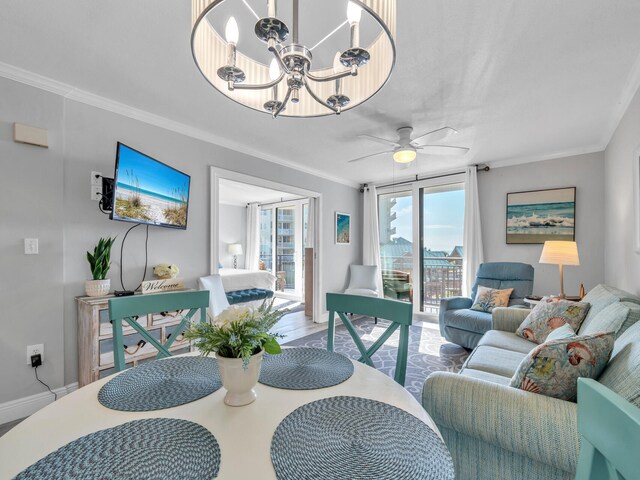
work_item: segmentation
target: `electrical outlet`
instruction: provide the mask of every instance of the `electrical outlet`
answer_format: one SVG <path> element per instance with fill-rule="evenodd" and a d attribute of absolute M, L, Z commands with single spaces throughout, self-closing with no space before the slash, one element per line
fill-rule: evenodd
<path fill-rule="evenodd" d="M 40 355 L 42 363 L 44 363 L 44 344 L 37 344 L 35 345 L 31 345 L 27 346 L 27 365 L 31 366 L 32 365 L 31 358 L 33 355 Z"/>
<path fill-rule="evenodd" d="M 92 171 L 90 180 L 91 196 L 91 200 L 96 201 L 100 201 L 102 198 L 102 172 Z"/>
<path fill-rule="evenodd" d="M 25 238 L 24 241 L 24 255 L 38 254 L 38 239 L 36 238 Z"/>
<path fill-rule="evenodd" d="M 91 179 L 90 183 L 91 185 L 100 186 L 102 185 L 102 172 L 92 171 L 91 174 Z"/>
<path fill-rule="evenodd" d="M 91 186 L 91 200 L 96 201 L 100 201 L 102 198 L 102 186 L 92 185 Z"/>

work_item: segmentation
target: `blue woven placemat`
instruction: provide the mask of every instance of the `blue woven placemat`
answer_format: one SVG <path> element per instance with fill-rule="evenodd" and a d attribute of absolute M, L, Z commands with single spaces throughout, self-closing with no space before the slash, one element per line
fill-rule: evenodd
<path fill-rule="evenodd" d="M 146 363 L 134 368 L 129 369 L 117 376 L 103 386 L 98 393 L 98 400 L 104 406 L 111 409 L 125 411 L 150 411 L 174 407 L 197 400 L 218 390 L 222 385 L 216 359 L 204 357 L 175 357 Z"/>
<path fill-rule="evenodd" d="M 18 474 L 16 480 L 33 479 L 80 479 L 84 480 L 123 479 L 150 480 L 186 478 L 196 480 L 211 480 L 218 475 L 220 463 L 220 449 L 214 436 L 205 428 L 195 423 L 184 420 L 159 418 L 133 421 L 111 428 L 99 431 L 80 438 L 58 449 Z"/>
<path fill-rule="evenodd" d="M 454 480 L 454 471 L 451 456 L 444 443 L 436 433 L 419 419 L 399 408 L 380 402 L 359 397 L 339 396 L 315 401 L 298 408 L 286 417 L 275 430 L 271 445 L 271 458 L 278 480 L 324 479 L 379 480 L 417 480 L 421 479 Z"/>
<path fill-rule="evenodd" d="M 343 355 L 316 348 L 303 348 L 291 348 L 283 349 L 282 353 L 275 355 L 265 355 L 262 364 L 259 382 L 263 384 L 278 388 L 294 390 L 303 390 L 323 388 L 339 384 L 343 382 L 352 376 L 354 369 L 353 363 Z"/>

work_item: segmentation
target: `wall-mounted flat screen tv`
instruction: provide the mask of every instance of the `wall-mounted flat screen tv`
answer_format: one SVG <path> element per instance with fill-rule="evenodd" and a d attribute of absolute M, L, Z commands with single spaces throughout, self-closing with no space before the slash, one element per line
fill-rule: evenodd
<path fill-rule="evenodd" d="M 118 142 L 114 180 L 114 187 L 111 219 L 181 229 L 186 229 L 190 183 L 190 176 L 123 144 Z"/>

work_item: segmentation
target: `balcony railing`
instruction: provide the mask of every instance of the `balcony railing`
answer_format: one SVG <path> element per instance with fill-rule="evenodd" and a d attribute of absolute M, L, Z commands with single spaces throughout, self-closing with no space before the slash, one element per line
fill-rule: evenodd
<path fill-rule="evenodd" d="M 458 296 L 462 294 L 462 257 L 428 257 L 423 259 L 422 272 L 422 285 L 423 311 L 430 313 L 437 313 L 439 307 L 440 299 L 452 296 Z M 407 292 L 406 282 L 399 273 L 405 273 L 408 277 L 412 272 L 412 258 L 407 256 L 397 257 L 383 256 L 381 258 L 383 279 L 385 279 L 385 296 L 408 301 L 410 296 Z M 420 298 L 420 292 L 417 291 L 418 282 L 410 281 L 414 298 Z"/>
<path fill-rule="evenodd" d="M 295 289 L 295 263 L 294 254 L 276 255 L 276 261 L 275 270 L 273 267 L 273 256 L 270 254 L 264 254 L 260 253 L 260 260 L 264 262 L 266 269 L 273 272 L 277 275 L 278 272 L 284 272 L 285 285 L 284 286 L 285 289 Z"/>

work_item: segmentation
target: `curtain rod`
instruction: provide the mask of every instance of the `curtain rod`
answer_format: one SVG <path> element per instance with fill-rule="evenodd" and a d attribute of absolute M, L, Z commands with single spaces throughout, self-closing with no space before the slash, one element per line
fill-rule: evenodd
<path fill-rule="evenodd" d="M 296 201 L 303 200 L 310 197 L 298 197 L 300 198 L 286 199 L 285 201 L 282 197 L 280 201 L 276 201 L 265 203 L 256 203 L 257 207 L 267 206 L 276 204 L 285 203 L 292 201 Z M 252 204 L 247 202 L 246 206 L 248 209 L 248 206 Z"/>
<path fill-rule="evenodd" d="M 393 186 L 402 185 L 408 184 L 423 180 L 435 179 L 448 177 L 458 175 L 465 173 L 464 171 L 456 172 L 445 174 L 432 176 L 420 177 L 416 174 L 415 179 L 402 181 L 381 185 L 377 185 L 376 188 L 384 188 Z M 477 171 L 482 171 L 486 172 L 490 170 L 490 167 L 487 165 L 475 165 Z M 369 184 L 363 184 L 361 187 L 360 192 L 363 193 L 365 188 L 367 188 Z"/>

